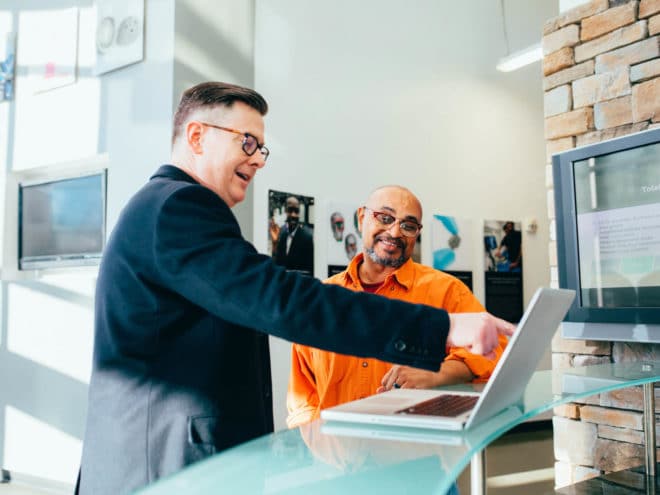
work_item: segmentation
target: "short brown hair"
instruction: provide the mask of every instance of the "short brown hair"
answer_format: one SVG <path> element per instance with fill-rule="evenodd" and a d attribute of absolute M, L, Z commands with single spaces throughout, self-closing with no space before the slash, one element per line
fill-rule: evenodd
<path fill-rule="evenodd" d="M 224 106 L 230 109 L 237 100 L 244 103 L 258 111 L 262 116 L 267 114 L 268 109 L 268 105 L 264 98 L 254 90 L 240 86 L 222 82 L 205 82 L 190 88 L 183 93 L 173 119 L 172 144 L 174 144 L 182 126 L 190 114 L 197 109 L 203 107 L 207 107 L 212 108 L 216 106 Z"/>

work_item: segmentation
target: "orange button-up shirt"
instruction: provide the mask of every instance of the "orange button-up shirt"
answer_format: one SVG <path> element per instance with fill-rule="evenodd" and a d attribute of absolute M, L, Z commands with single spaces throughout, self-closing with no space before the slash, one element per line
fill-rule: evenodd
<path fill-rule="evenodd" d="M 291 428 L 318 418 L 321 410 L 330 407 L 374 394 L 381 383 L 381 379 L 393 364 L 374 359 L 339 354 L 301 345 L 295 343 L 292 347 L 292 363 L 287 396 L 288 417 L 286 422 Z M 450 313 L 465 312 L 481 312 L 485 309 L 467 287 L 455 277 L 426 266 L 409 260 L 387 277 L 375 293 L 413 303 L 420 303 L 444 309 Z M 496 361 L 471 353 L 464 348 L 453 347 L 449 349 L 445 360 L 458 360 L 464 362 L 475 376 L 475 381 L 486 381 L 494 369 Z M 326 283 L 336 284 L 357 291 L 363 290 L 358 274 L 358 268 L 364 258 L 361 253 L 354 257 L 346 270 L 328 279 Z M 506 344 L 506 338 L 501 336 L 496 352 L 498 360 Z"/>

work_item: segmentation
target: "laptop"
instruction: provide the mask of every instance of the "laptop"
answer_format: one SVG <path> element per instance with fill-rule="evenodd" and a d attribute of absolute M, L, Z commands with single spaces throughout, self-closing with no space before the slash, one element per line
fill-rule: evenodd
<path fill-rule="evenodd" d="M 328 421 L 338 421 L 448 430 L 461 430 L 473 427 L 509 407 L 520 403 L 526 386 L 574 298 L 575 290 L 539 288 L 535 293 L 489 380 L 481 393 L 468 391 L 409 389 L 395 389 L 321 411 L 321 418 Z"/>
<path fill-rule="evenodd" d="M 368 424 L 340 421 L 323 421 L 320 427 L 321 433 L 334 436 L 346 436 L 356 438 L 429 444 L 470 447 L 477 443 L 483 438 L 480 434 L 479 427 L 458 431 L 446 429 L 442 430 L 425 428 L 414 428 L 402 426 L 395 426 L 372 423 Z M 497 430 L 511 424 L 523 415 L 522 406 L 513 405 L 496 414 L 488 423 L 488 431 Z M 473 438 L 478 439 L 473 442 Z"/>

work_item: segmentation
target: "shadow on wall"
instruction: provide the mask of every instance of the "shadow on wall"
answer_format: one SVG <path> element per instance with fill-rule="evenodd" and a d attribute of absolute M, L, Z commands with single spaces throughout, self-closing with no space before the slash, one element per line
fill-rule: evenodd
<path fill-rule="evenodd" d="M 65 288 L 41 282 L 3 282 L 1 286 L 3 315 L 0 348 L 0 443 L 0 467 L 35 476 L 74 484 L 79 460 L 86 414 L 89 366 L 91 352 L 87 350 L 93 339 L 92 331 L 93 297 Z M 88 320 L 90 324 L 85 328 L 80 328 L 82 320 Z M 77 355 L 83 348 L 85 356 Z M 83 340 L 79 333 L 88 334 Z"/>

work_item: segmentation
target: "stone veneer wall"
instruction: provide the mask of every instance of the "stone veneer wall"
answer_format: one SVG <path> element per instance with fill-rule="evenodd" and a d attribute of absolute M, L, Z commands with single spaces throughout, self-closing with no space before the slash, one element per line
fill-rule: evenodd
<path fill-rule="evenodd" d="M 551 154 L 622 135 L 660 126 L 660 0 L 594 0 L 563 13 L 545 23 L 543 41 L 543 84 L 545 103 L 545 135 L 547 142 L 547 160 L 546 177 L 551 242 L 549 248 L 552 285 L 558 285 Z M 559 487 L 608 472 L 644 464 L 642 421 L 642 388 L 631 388 L 590 398 L 582 403 L 570 404 L 554 409 L 555 484 Z M 651 345 L 565 340 L 557 333 L 552 344 L 552 369 L 592 364 L 660 358 L 660 345 Z M 659 399 L 655 411 L 660 411 Z"/>

